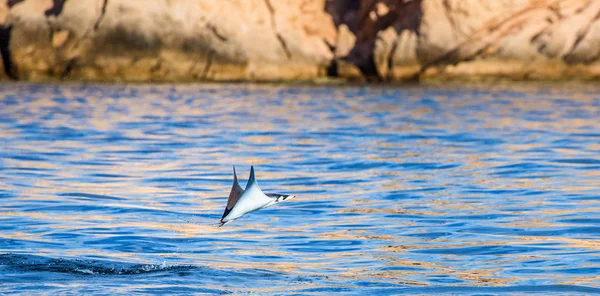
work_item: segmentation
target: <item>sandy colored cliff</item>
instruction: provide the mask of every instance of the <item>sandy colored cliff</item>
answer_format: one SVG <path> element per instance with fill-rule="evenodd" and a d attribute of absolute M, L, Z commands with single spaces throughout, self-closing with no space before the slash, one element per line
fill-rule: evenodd
<path fill-rule="evenodd" d="M 221 1 L 205 0 L 10 0 L 0 3 L 0 78 L 37 81 L 55 80 L 128 81 L 244 81 L 311 80 L 329 77 L 368 81 L 410 81 L 422 79 L 476 79 L 484 77 L 517 79 L 597 79 L 600 75 L 600 0 L 411 0 L 407 1 L 357 0 L 225 0 Z"/>

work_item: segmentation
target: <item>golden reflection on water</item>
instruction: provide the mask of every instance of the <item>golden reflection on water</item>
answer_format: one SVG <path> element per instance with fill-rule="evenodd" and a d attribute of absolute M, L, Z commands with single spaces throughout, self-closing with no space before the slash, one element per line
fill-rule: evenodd
<path fill-rule="evenodd" d="M 430 95 L 434 106 L 422 106 L 422 89 L 400 90 L 402 97 L 392 100 L 368 100 L 344 94 L 355 89 L 338 88 L 316 100 L 311 92 L 277 97 L 278 104 L 267 104 L 287 87 L 202 85 L 198 86 L 161 86 L 127 86 L 116 89 L 125 97 L 117 99 L 99 94 L 83 94 L 67 87 L 60 95 L 71 99 L 67 105 L 54 101 L 51 95 L 39 95 L 34 102 L 6 106 L 6 114 L 24 109 L 34 116 L 18 116 L 18 124 L 40 123 L 36 114 L 53 114 L 52 119 L 41 122 L 44 129 L 68 128 L 98 133 L 85 139 L 28 140 L 10 144 L 9 150 L 47 156 L 45 160 L 4 158 L 3 167 L 38 169 L 52 176 L 18 179 L 22 186 L 7 186 L 20 194 L 3 205 L 16 207 L 26 202 L 37 202 L 26 211 L 0 209 L 0 217 L 51 223 L 47 231 L 29 232 L 25 229 L 0 232 L 0 238 L 53 242 L 45 235 L 60 231 L 78 233 L 94 227 L 122 231 L 139 231 L 149 239 L 206 239 L 212 243 L 180 246 L 206 252 L 158 252 L 158 257 L 172 257 L 218 269 L 261 269 L 297 274 L 327 273 L 336 279 L 373 280 L 419 286 L 435 285 L 429 279 L 439 275 L 462 280 L 455 285 L 504 286 L 522 281 L 524 276 L 504 272 L 537 256 L 502 253 L 485 262 L 469 262 L 468 255 L 436 254 L 425 256 L 417 251 L 489 246 L 536 246 L 542 243 L 556 243 L 563 249 L 600 250 L 600 243 L 590 238 L 476 233 L 469 229 L 443 227 L 458 222 L 520 231 L 561 229 L 581 225 L 559 221 L 564 217 L 597 212 L 598 199 L 556 201 L 557 196 L 588 193 L 598 189 L 600 170 L 584 169 L 564 174 L 560 171 L 581 168 L 581 164 L 544 159 L 548 154 L 561 159 L 598 159 L 600 144 L 590 140 L 575 147 L 562 147 L 554 142 L 585 131 L 600 130 L 600 121 L 568 116 L 569 112 L 599 114 L 588 86 L 568 91 L 568 99 L 579 106 L 557 108 L 555 95 L 536 92 L 538 87 L 521 86 L 524 98 L 498 97 L 493 91 L 473 98 L 471 94 Z M 296 211 L 296 216 L 274 214 L 264 221 L 257 212 L 220 229 L 217 225 L 230 185 L 232 164 L 238 165 L 238 176 L 244 185 L 249 165 L 257 166 L 258 180 L 283 193 L 307 192 L 278 209 Z M 149 256 L 85 246 L 77 250 L 62 250 L 67 256 L 102 256 L 155 263 Z M 99 205 L 105 209 L 119 209 L 125 213 L 44 212 L 44 206 L 61 205 L 66 201 L 79 206 Z M 516 173 L 500 176 L 504 166 L 529 162 L 560 169 L 534 171 L 526 179 Z M 557 278 L 554 283 L 599 285 L 600 277 L 572 275 L 535 274 L 542 278 Z M 471 221 L 456 216 L 509 214 L 506 219 Z M 25 129 L 2 128 L 2 138 L 15 139 L 27 136 Z M 78 199 L 67 194 L 84 193 L 117 197 L 113 200 Z M 88 240 L 114 237 L 114 232 L 89 234 Z M 254 289 L 256 293 L 287 292 L 279 287 Z M 409 167 L 410 163 L 455 166 L 446 168 Z M 356 162 L 384 164 L 356 170 Z M 417 235 L 448 231 L 446 236 L 429 238 Z M 194 99 L 165 100 L 167 93 Z M 487 138 L 497 140 L 494 144 L 472 144 Z M 358 242 L 357 246 L 344 251 L 344 242 Z M 404 198 L 385 200 L 392 193 L 405 194 Z M 223 92 L 217 97 L 208 93 L 196 94 L 199 90 Z M 234 91 L 262 92 L 240 97 Z M 468 134 L 469 138 L 456 140 L 451 135 Z M 323 246 L 331 248 L 320 253 L 311 250 Z M 174 121 L 184 127 L 164 127 Z M 85 96 L 85 104 L 71 98 Z M 415 134 L 423 138 L 395 138 Z M 65 151 L 69 154 L 55 157 L 52 153 Z M 57 250 L 38 248 L 50 255 Z M 111 136 L 128 140 L 110 142 Z M 156 214 L 137 213 L 133 210 L 151 211 Z M 375 266 L 364 266 L 361 261 L 370 261 Z M 521 191 L 539 193 L 526 197 Z M 136 98 L 135 92 L 142 92 L 143 99 Z M 546 252 L 538 256 L 552 260 Z M 323 212 L 302 212 L 312 208 Z M 256 256 L 276 259 L 252 259 Z M 78 119 L 72 113 L 85 115 Z"/>
<path fill-rule="evenodd" d="M 6 212 L 2 211 L 0 213 L 3 217 L 7 218 L 12 217 L 26 217 L 29 219 L 50 220 L 65 221 L 84 221 L 88 220 L 105 221 L 113 221 L 116 219 L 112 216 L 94 215 L 68 215 L 60 216 L 39 212 Z"/>

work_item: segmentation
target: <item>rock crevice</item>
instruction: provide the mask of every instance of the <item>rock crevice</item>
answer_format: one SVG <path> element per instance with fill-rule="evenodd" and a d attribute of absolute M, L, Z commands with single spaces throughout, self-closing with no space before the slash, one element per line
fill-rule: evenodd
<path fill-rule="evenodd" d="M 267 8 L 269 10 L 270 16 L 270 21 L 272 28 L 273 31 L 283 50 L 288 59 L 292 59 L 292 55 L 282 35 L 278 32 L 275 16 L 275 12 L 274 8 L 271 3 L 270 0 L 264 0 Z"/>
<path fill-rule="evenodd" d="M 108 0 L 103 0 L 103 2 L 100 14 L 94 24 L 94 30 L 98 30 L 100 24 L 106 13 L 106 8 L 108 4 Z"/>
<path fill-rule="evenodd" d="M 9 44 L 10 42 L 12 26 L 0 26 L 0 55 L 2 60 L 4 73 L 7 77 L 14 80 L 18 79 L 16 72 L 13 65 Z"/>

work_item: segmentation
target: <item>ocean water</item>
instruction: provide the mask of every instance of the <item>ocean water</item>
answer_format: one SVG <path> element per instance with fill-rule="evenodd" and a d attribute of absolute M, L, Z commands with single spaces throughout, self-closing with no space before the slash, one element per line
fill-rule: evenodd
<path fill-rule="evenodd" d="M 240 84 L 170 85 L 35 84 L 0 83 L 0 294 L 252 294 L 347 295 L 540 293 L 577 294 L 600 293 L 600 88 L 591 84 L 520 84 L 449 86 L 347 86 L 244 85 Z M 232 164 L 236 167 L 243 186 L 251 165 L 255 166 L 258 182 L 264 191 L 297 195 L 295 199 L 247 215 L 219 229 L 218 225 L 232 183 Z"/>

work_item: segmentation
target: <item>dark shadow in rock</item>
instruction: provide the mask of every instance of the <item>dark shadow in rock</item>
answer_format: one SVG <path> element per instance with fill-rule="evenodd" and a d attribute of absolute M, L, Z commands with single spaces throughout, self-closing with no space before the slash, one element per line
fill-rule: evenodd
<path fill-rule="evenodd" d="M 5 74 L 11 79 L 16 80 L 18 79 L 15 68 L 13 65 L 9 46 L 10 42 L 10 38 L 12 29 L 12 26 L 3 27 L 5 26 L 0 26 L 0 53 L 2 60 Z"/>
<path fill-rule="evenodd" d="M 365 77 L 369 80 L 384 80 L 388 77 L 379 77 L 376 66 L 374 56 L 375 41 L 377 40 L 379 32 L 393 26 L 399 36 L 403 30 L 409 30 L 414 32 L 419 36 L 419 29 L 423 12 L 422 9 L 422 0 L 405 1 L 401 0 L 365 0 L 361 1 L 341 0 L 328 0 L 326 6 L 326 11 L 331 14 L 336 25 L 346 24 L 350 30 L 356 35 L 356 42 L 354 47 L 345 58 L 346 61 L 353 64 L 358 67 Z M 393 51 L 391 51 L 389 65 L 393 57 Z M 396 50 L 397 44 L 396 44 L 392 50 Z"/>
<path fill-rule="evenodd" d="M 53 0 L 53 6 L 51 7 L 47 10 L 44 13 L 46 17 L 53 16 L 58 16 L 62 11 L 64 7 L 66 0 Z"/>

